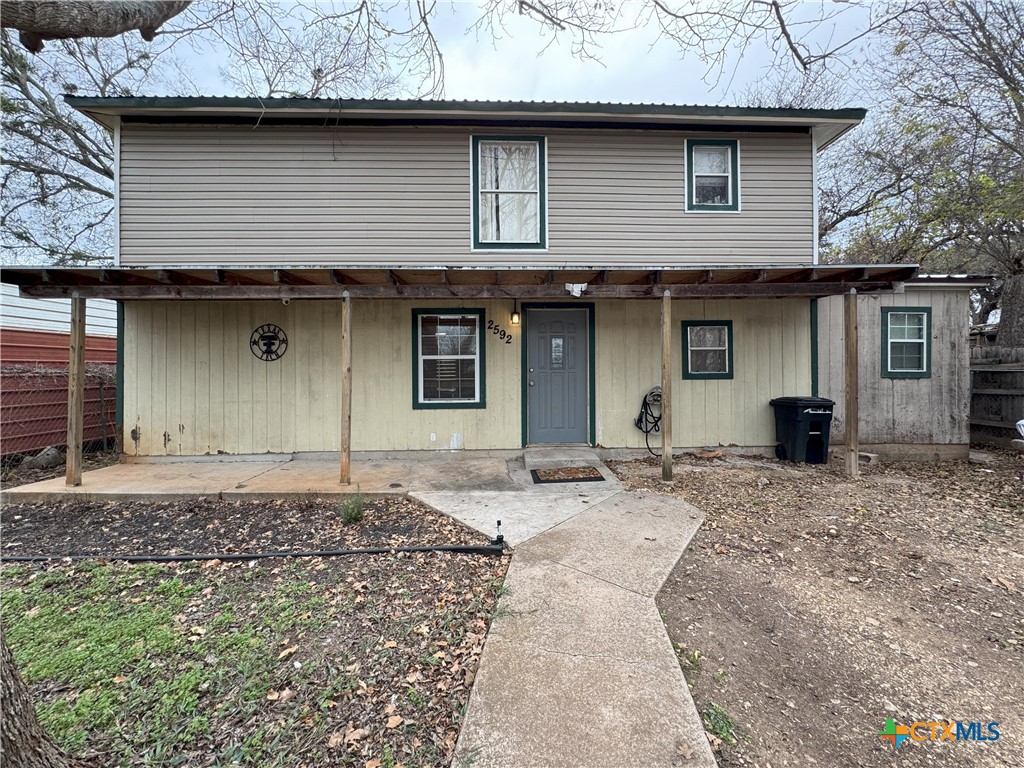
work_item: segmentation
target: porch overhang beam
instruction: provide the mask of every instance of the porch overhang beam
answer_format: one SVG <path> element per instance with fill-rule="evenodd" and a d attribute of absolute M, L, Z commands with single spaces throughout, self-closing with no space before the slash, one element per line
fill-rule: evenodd
<path fill-rule="evenodd" d="M 75 292 L 85 298 L 102 298 L 126 300 L 235 300 L 338 299 L 346 289 L 353 299 L 411 298 L 416 299 L 469 299 L 473 298 L 565 299 L 570 296 L 562 284 L 523 285 L 511 284 L 489 285 L 417 284 L 397 285 L 319 285 L 144 285 L 84 284 L 75 286 L 42 283 L 21 286 L 22 294 L 38 298 L 68 298 Z M 800 283 L 709 283 L 630 285 L 587 285 L 580 298 L 601 299 L 660 299 L 666 290 L 675 299 L 786 298 L 814 298 L 843 294 L 852 286 L 848 283 L 806 282 Z M 859 292 L 892 291 L 896 283 L 892 281 L 856 283 Z"/>
<path fill-rule="evenodd" d="M 161 283 L 175 285 L 179 284 L 196 285 L 217 285 L 222 282 L 215 274 L 213 278 L 204 277 L 193 274 L 188 274 L 175 270 L 159 270 L 156 274 L 157 281 Z"/>
<path fill-rule="evenodd" d="M 117 285 L 136 285 L 140 286 L 159 285 L 163 282 L 160 278 L 159 273 L 154 273 L 142 274 L 113 269 L 100 269 L 100 282 L 104 284 Z"/>
<path fill-rule="evenodd" d="M 682 266 L 644 265 L 535 267 L 465 266 L 314 266 L 292 265 L 243 266 L 173 266 L 145 267 L 56 268 L 12 266 L 3 270 L 0 281 L 16 285 L 27 296 L 67 298 L 76 289 L 89 298 L 136 299 L 336 299 L 347 286 L 353 298 L 480 298 L 565 299 L 565 284 L 588 285 L 583 295 L 588 298 L 658 299 L 667 288 L 673 298 L 731 298 L 816 297 L 845 293 L 850 286 L 862 291 L 888 291 L 917 275 L 918 265 L 732 265 Z"/>
<path fill-rule="evenodd" d="M 342 285 L 358 285 L 360 282 L 343 271 L 338 269 L 330 269 L 329 272 L 330 281 L 335 284 Z"/>
<path fill-rule="evenodd" d="M 216 272 L 217 283 L 223 284 L 231 286 L 244 285 L 266 285 L 262 282 L 239 274 L 233 270 L 218 269 Z"/>
<path fill-rule="evenodd" d="M 305 277 L 300 276 L 288 270 L 276 269 L 273 274 L 274 282 L 279 284 L 301 286 L 315 285 L 315 282 Z"/>

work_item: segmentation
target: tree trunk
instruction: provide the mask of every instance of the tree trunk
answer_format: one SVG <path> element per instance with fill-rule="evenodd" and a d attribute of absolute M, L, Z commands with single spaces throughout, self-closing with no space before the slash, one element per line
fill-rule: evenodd
<path fill-rule="evenodd" d="M 191 0 L 4 0 L 1 21 L 3 27 L 20 30 L 20 42 L 31 52 L 38 53 L 43 49 L 43 40 L 93 37 L 113 37 L 137 28 L 145 40 L 153 40 L 157 29 L 169 19 L 181 13 L 191 4 Z"/>
<path fill-rule="evenodd" d="M 4 639 L 0 628 L 0 721 L 0 762 L 7 768 L 69 768 L 73 764 L 51 741 L 39 723 L 27 689 L 16 669 L 11 652 Z"/>
<path fill-rule="evenodd" d="M 996 340 L 996 345 L 1004 347 L 1024 347 L 1024 273 L 1016 273 L 1005 276 L 1000 302 L 1000 320 Z"/>

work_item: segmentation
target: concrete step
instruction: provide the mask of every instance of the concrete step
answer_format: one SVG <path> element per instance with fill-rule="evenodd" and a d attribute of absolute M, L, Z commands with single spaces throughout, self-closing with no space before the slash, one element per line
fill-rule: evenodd
<path fill-rule="evenodd" d="M 524 465 L 527 470 L 563 467 L 601 466 L 601 461 L 594 450 L 588 447 L 572 446 L 531 446 L 524 449 Z"/>

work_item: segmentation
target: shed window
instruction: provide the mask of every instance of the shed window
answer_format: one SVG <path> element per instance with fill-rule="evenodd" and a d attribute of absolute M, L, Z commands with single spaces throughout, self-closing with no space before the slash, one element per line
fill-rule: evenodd
<path fill-rule="evenodd" d="M 545 139 L 538 137 L 507 137 L 495 138 L 473 137 L 473 203 L 474 223 L 473 246 L 479 248 L 539 249 L 546 247 L 545 152 Z"/>
<path fill-rule="evenodd" d="M 882 307 L 882 376 L 886 378 L 924 378 L 930 376 L 930 337 L 931 315 L 930 308 L 894 307 Z"/>
<path fill-rule="evenodd" d="M 732 321 L 684 321 L 682 325 L 683 333 L 683 378 L 726 379 L 733 379 L 732 328 Z"/>
<path fill-rule="evenodd" d="M 687 200 L 685 209 L 692 212 L 739 211 L 739 183 L 738 140 L 688 140 L 686 144 Z"/>
<path fill-rule="evenodd" d="M 482 337 L 483 309 L 474 309 L 448 313 L 426 310 L 413 310 L 413 344 L 415 356 L 413 381 L 414 387 L 413 408 L 484 408 L 483 383 L 483 368 L 484 362 Z"/>

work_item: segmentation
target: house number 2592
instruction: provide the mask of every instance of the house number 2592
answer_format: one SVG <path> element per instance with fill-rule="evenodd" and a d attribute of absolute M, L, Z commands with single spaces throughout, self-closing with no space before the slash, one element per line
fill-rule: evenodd
<path fill-rule="evenodd" d="M 512 335 L 497 324 L 493 320 L 489 320 L 487 326 L 488 329 L 495 335 L 496 335 L 507 344 L 512 344 Z"/>

